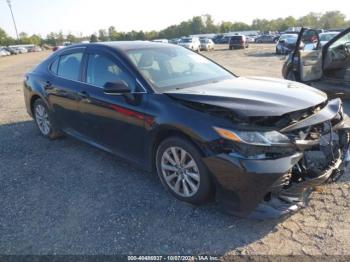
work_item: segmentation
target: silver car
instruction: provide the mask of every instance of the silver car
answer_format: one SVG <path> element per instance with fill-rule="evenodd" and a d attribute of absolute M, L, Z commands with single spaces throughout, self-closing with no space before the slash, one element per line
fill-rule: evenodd
<path fill-rule="evenodd" d="M 211 51 L 209 50 L 214 50 L 215 46 L 214 42 L 210 39 L 204 38 L 206 39 L 200 39 L 200 50 Z"/>

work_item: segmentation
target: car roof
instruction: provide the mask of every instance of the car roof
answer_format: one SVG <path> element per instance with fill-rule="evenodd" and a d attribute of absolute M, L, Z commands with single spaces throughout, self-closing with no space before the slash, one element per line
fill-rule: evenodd
<path fill-rule="evenodd" d="M 169 47 L 174 47 L 174 45 L 166 43 L 153 42 L 149 41 L 113 41 L 109 42 L 99 42 L 94 44 L 109 46 L 109 47 L 123 51 L 138 49 L 150 48 Z"/>
<path fill-rule="evenodd" d="M 116 50 L 121 52 L 125 52 L 129 50 L 145 49 L 150 48 L 163 48 L 168 47 L 177 48 L 178 46 L 172 44 L 159 42 L 143 41 L 138 40 L 136 41 L 118 41 L 102 42 L 98 42 L 83 44 L 77 44 L 64 47 L 62 50 L 68 50 L 74 48 L 94 46 L 104 46 L 115 49 Z"/>

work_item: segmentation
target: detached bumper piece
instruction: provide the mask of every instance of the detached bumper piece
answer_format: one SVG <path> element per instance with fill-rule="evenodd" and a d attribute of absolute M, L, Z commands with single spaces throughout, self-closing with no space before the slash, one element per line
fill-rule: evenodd
<path fill-rule="evenodd" d="M 284 189 L 274 196 L 269 199 L 269 201 L 262 201 L 257 207 L 249 216 L 250 218 L 263 219 L 276 219 L 283 216 L 287 215 L 302 208 L 306 206 L 306 200 L 309 195 L 314 187 L 321 185 L 327 182 L 332 182 L 340 178 L 344 171 L 344 166 L 349 160 L 344 159 L 347 158 L 349 153 L 349 149 L 347 145 L 341 155 L 337 159 L 332 161 L 330 166 L 325 170 L 317 177 L 306 177 L 305 180 L 296 183 L 292 183 Z"/>

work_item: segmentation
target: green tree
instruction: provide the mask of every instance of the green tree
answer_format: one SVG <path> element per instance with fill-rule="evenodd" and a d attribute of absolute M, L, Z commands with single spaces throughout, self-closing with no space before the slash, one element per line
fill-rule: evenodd
<path fill-rule="evenodd" d="M 223 33 L 225 33 L 231 31 L 232 26 L 233 26 L 232 22 L 224 21 L 223 22 L 222 21 L 220 25 L 219 29 L 220 27 L 220 32 Z"/>
<path fill-rule="evenodd" d="M 336 28 L 340 28 L 346 25 L 345 16 L 344 14 L 339 11 L 330 11 L 328 12 L 327 12 L 320 17 L 320 27 L 326 29 Z"/>
<path fill-rule="evenodd" d="M 299 18 L 297 21 L 297 25 L 306 27 L 310 27 L 315 28 L 320 27 L 320 20 L 321 14 L 312 12 L 308 14 Z"/>
<path fill-rule="evenodd" d="M 77 37 L 74 35 L 70 33 L 66 36 L 66 41 L 67 41 L 71 43 L 76 43 L 77 41 Z"/>
<path fill-rule="evenodd" d="M 8 41 L 8 37 L 9 38 L 6 33 L 1 27 L 0 29 L 0 45 L 6 45 Z"/>
<path fill-rule="evenodd" d="M 192 34 L 196 34 L 205 33 L 205 27 L 203 22 L 202 17 L 198 16 L 196 16 L 192 18 L 191 24 L 192 30 Z"/>
<path fill-rule="evenodd" d="M 207 14 L 206 13 L 203 17 L 205 26 L 205 33 L 217 33 L 218 31 L 218 27 L 214 24 L 214 20 L 213 20 L 211 15 Z"/>
<path fill-rule="evenodd" d="M 64 36 L 62 31 L 59 31 L 58 35 L 57 33 L 57 39 L 56 37 L 58 44 L 63 44 L 63 43 L 65 40 Z"/>
<path fill-rule="evenodd" d="M 107 33 L 105 29 L 100 29 L 98 32 L 98 37 L 99 41 L 108 41 L 108 37 Z"/>
<path fill-rule="evenodd" d="M 110 26 L 108 29 L 108 34 L 111 41 L 114 41 L 119 40 L 120 36 L 120 35 L 116 30 L 114 26 Z"/>
<path fill-rule="evenodd" d="M 98 42 L 98 39 L 96 35 L 94 34 L 93 33 L 90 37 L 90 41 L 91 43 L 96 42 Z"/>
<path fill-rule="evenodd" d="M 53 46 L 57 45 L 57 34 L 53 32 L 50 32 L 47 36 L 45 40 L 45 43 L 49 45 Z"/>
<path fill-rule="evenodd" d="M 250 28 L 250 26 L 249 25 L 242 22 L 236 22 L 232 24 L 230 32 L 231 31 L 240 31 L 249 30 Z"/>
<path fill-rule="evenodd" d="M 40 36 L 38 35 L 33 34 L 33 35 L 29 37 L 29 43 L 36 45 L 37 45 L 37 46 L 42 44 L 42 40 Z"/>

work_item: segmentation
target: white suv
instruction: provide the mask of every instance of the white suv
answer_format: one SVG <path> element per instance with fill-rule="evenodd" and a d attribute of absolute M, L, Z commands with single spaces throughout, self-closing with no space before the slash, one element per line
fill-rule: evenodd
<path fill-rule="evenodd" d="M 184 39 L 183 37 L 179 43 L 179 45 L 195 51 L 200 52 L 200 46 L 201 44 L 199 38 L 195 37 L 185 37 Z"/>

